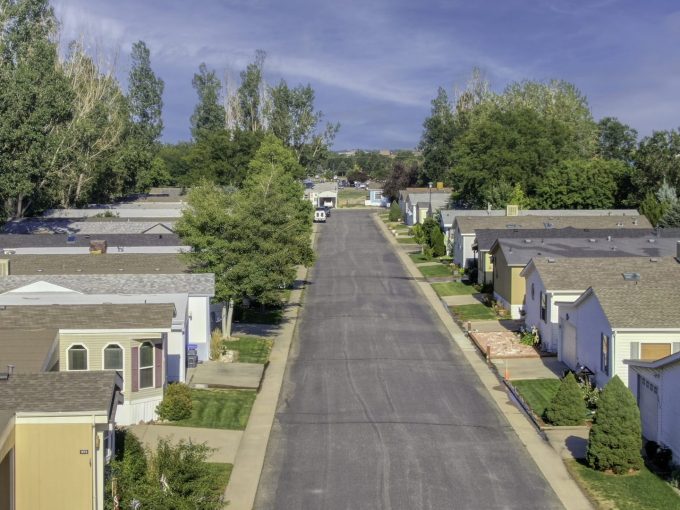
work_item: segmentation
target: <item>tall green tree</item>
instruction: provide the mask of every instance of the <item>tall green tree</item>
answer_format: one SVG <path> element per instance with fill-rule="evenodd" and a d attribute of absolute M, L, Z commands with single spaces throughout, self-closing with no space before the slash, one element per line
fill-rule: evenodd
<path fill-rule="evenodd" d="M 638 135 L 636 130 L 627 125 L 622 123 L 616 117 L 604 117 L 597 123 L 598 131 L 598 147 L 597 152 L 599 156 L 605 159 L 617 159 L 628 163 L 632 161 L 633 154 L 636 148 Z"/>
<path fill-rule="evenodd" d="M 264 304 L 273 303 L 280 299 L 282 289 L 294 282 L 296 265 L 310 265 L 314 257 L 310 239 L 312 226 L 312 207 L 310 202 L 302 199 L 303 189 L 296 176 L 302 173 L 294 154 L 273 135 L 267 135 L 249 165 L 249 173 L 240 190 L 228 193 L 207 182 L 192 189 L 189 195 L 189 206 L 175 228 L 186 243 L 194 249 L 186 255 L 194 271 L 215 273 L 216 282 L 216 299 L 231 303 L 244 299 L 254 300 Z M 225 327 L 227 337 L 230 330 L 228 323 Z"/>
<path fill-rule="evenodd" d="M 265 89 L 263 70 L 264 64 L 266 57 L 266 52 L 257 49 L 254 61 L 247 65 L 246 69 L 240 73 L 241 83 L 237 93 L 241 129 L 252 132 L 256 132 L 264 129 L 264 121 L 265 111 L 268 106 L 264 97 Z"/>
<path fill-rule="evenodd" d="M 440 87 L 436 97 L 432 102 L 431 115 L 424 121 L 424 129 L 420 144 L 420 148 L 423 155 L 423 180 L 432 182 L 445 181 L 453 163 L 452 155 L 455 136 L 454 116 L 451 103 L 445 90 Z"/>
<path fill-rule="evenodd" d="M 281 80 L 277 86 L 270 88 L 271 103 L 268 114 L 268 122 L 269 130 L 295 152 L 298 162 L 306 168 L 308 174 L 313 172 L 328 156 L 328 151 L 339 128 L 339 124 L 327 124 L 323 131 L 319 131 L 319 125 L 323 118 L 323 112 L 315 110 L 314 104 L 315 96 L 314 91 L 310 85 L 299 85 L 290 89 L 285 80 Z"/>
<path fill-rule="evenodd" d="M 55 33 L 56 25 L 53 11 L 47 0 L 3 0 L 0 4 L 0 59 L 0 147 L 0 195 L 5 213 L 10 217 L 22 217 L 30 207 L 40 200 L 48 182 L 48 170 L 51 165 L 53 133 L 71 119 L 73 94 L 66 77 L 58 65 L 57 48 L 51 37 Z"/>
<path fill-rule="evenodd" d="M 634 154 L 635 172 L 632 179 L 635 199 L 639 200 L 643 198 L 647 192 L 655 192 L 665 182 L 676 189 L 680 189 L 680 158 L 676 156 L 680 153 L 680 131 L 674 130 L 667 131 L 654 131 L 651 136 L 643 138 Z"/>
<path fill-rule="evenodd" d="M 587 410 L 584 398 L 583 393 L 578 384 L 573 373 L 569 372 L 562 380 L 557 392 L 549 404 L 545 412 L 545 417 L 551 424 L 559 426 L 571 426 L 583 424 Z"/>
<path fill-rule="evenodd" d="M 221 83 L 213 70 L 209 70 L 204 62 L 199 67 L 199 72 L 194 75 L 192 83 L 198 95 L 198 101 L 191 119 L 192 131 L 192 135 L 195 140 L 199 139 L 202 134 L 225 129 L 226 125 L 226 119 L 224 107 L 221 103 Z"/>
<path fill-rule="evenodd" d="M 133 44 L 131 56 L 132 64 L 129 75 L 128 96 L 132 121 L 135 127 L 136 135 L 144 144 L 150 147 L 155 146 L 160 139 L 163 128 L 162 116 L 164 83 L 154 72 L 151 66 L 150 51 L 143 40 Z"/>
<path fill-rule="evenodd" d="M 560 162 L 549 170 L 538 184 L 534 201 L 537 208 L 546 209 L 606 209 L 614 206 L 617 192 L 617 182 L 620 175 L 624 175 L 627 170 L 626 164 L 619 160 L 591 159 L 593 160 L 567 160 Z"/>

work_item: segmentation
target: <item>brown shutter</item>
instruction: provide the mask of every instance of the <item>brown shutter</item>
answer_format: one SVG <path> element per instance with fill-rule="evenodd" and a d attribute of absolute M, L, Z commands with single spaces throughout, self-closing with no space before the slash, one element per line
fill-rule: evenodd
<path fill-rule="evenodd" d="M 163 386 L 163 344 L 154 344 L 155 360 L 155 387 L 159 388 Z"/>
<path fill-rule="evenodd" d="M 139 347 L 131 347 L 131 391 L 136 393 L 139 389 Z"/>

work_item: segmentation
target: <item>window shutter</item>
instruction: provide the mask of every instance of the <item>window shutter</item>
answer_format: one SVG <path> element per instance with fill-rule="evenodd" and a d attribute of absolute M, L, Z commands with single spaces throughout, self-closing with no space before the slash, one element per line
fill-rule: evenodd
<path fill-rule="evenodd" d="M 631 342 L 630 347 L 630 358 L 633 359 L 640 359 L 640 351 L 639 342 Z"/>
<path fill-rule="evenodd" d="M 131 347 L 131 391 L 136 393 L 139 389 L 139 347 Z"/>
<path fill-rule="evenodd" d="M 159 388 L 163 386 L 163 344 L 162 343 L 154 345 L 155 349 L 155 387 Z"/>
<path fill-rule="evenodd" d="M 672 346 L 672 353 L 675 353 L 680 352 L 680 342 L 674 342 Z"/>

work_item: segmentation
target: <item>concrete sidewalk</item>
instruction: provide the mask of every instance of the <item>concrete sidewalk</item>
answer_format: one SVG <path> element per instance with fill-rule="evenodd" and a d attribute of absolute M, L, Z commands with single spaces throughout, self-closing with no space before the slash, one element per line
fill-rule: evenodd
<path fill-rule="evenodd" d="M 566 509 L 581 510 L 593 508 L 590 502 L 570 475 L 560 455 L 539 434 L 527 417 L 511 400 L 497 374 L 489 368 L 479 354 L 477 349 L 466 337 L 464 333 L 453 320 L 450 314 L 432 288 L 429 283 L 417 281 L 418 286 L 451 335 L 453 341 L 458 345 L 486 389 L 508 421 L 544 476 Z M 404 250 L 395 250 L 410 274 L 415 277 L 418 273 L 417 267 Z M 385 237 L 395 248 L 400 247 L 377 215 L 373 219 L 379 226 Z"/>
<path fill-rule="evenodd" d="M 169 440 L 172 444 L 176 444 L 181 440 L 194 443 L 206 443 L 215 450 L 208 458 L 208 462 L 225 463 L 233 463 L 244 431 L 236 430 L 215 429 L 175 426 L 142 424 L 144 425 L 133 425 L 128 428 L 144 445 L 151 449 L 155 448 L 159 439 L 164 438 Z"/>
<path fill-rule="evenodd" d="M 295 332 L 299 311 L 302 305 L 303 292 L 308 271 L 307 267 L 298 267 L 295 288 L 291 293 L 277 337 L 274 342 L 269 359 L 269 364 L 263 380 L 260 391 L 256 399 L 234 460 L 234 466 L 229 483 L 224 494 L 224 500 L 230 510 L 251 510 L 254 503 L 265 458 L 268 443 L 282 385 L 291 344 Z M 315 225 L 312 237 L 312 246 L 315 242 L 318 225 Z"/>
<path fill-rule="evenodd" d="M 227 388 L 242 389 L 258 389 L 260 385 L 264 371 L 264 365 L 253 363 L 227 363 L 219 361 L 207 361 L 200 364 L 195 368 L 187 369 L 187 384 L 193 387 Z"/>

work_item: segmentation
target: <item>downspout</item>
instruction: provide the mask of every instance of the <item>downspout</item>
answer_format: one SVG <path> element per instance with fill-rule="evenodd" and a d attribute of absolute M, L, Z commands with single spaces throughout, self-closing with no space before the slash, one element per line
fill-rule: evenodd
<path fill-rule="evenodd" d="M 92 425 L 92 455 L 91 459 L 92 477 L 93 503 L 93 510 L 99 510 L 98 503 L 98 485 L 97 476 L 98 472 L 97 459 L 97 436 L 95 418 L 94 414 L 91 415 Z"/>

